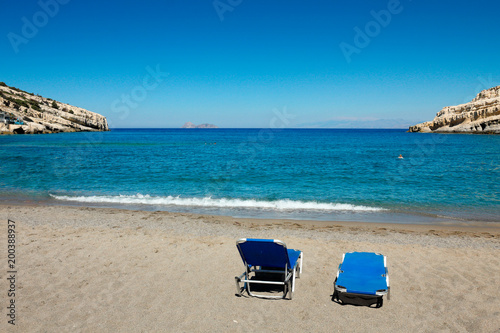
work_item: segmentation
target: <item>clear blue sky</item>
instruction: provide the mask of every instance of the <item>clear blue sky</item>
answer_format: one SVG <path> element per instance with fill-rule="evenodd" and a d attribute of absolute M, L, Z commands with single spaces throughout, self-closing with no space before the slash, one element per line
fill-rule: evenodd
<path fill-rule="evenodd" d="M 97 112 L 108 117 L 111 127 L 179 127 L 185 122 L 217 124 L 221 127 L 268 127 L 274 115 L 273 109 L 285 110 L 294 116 L 289 126 L 343 119 L 353 120 L 394 119 L 411 122 L 431 120 L 442 107 L 466 102 L 481 90 L 500 84 L 500 25 L 498 16 L 500 5 L 499 1 L 431 1 L 427 0 L 375 1 L 259 1 L 255 0 L 151 1 L 42 0 L 38 1 L 3 1 L 0 17 L 0 80 L 22 89 Z M 150 74 L 160 69 L 155 78 Z"/>

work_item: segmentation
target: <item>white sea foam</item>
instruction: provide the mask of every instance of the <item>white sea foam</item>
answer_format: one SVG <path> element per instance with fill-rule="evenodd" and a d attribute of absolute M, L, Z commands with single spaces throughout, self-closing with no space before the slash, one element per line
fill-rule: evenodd
<path fill-rule="evenodd" d="M 217 199 L 209 197 L 198 198 L 194 197 L 189 198 L 170 196 L 163 197 L 138 194 L 134 195 L 104 196 L 63 196 L 50 194 L 52 197 L 58 200 L 79 202 L 86 203 L 104 203 L 127 204 L 159 205 L 172 206 L 198 207 L 213 208 L 231 208 L 258 209 L 286 211 L 382 211 L 386 209 L 381 208 L 347 204 L 341 203 L 324 203 L 312 201 L 296 201 L 287 199 L 270 201 L 266 201 L 250 199 L 231 199 L 221 198 Z"/>

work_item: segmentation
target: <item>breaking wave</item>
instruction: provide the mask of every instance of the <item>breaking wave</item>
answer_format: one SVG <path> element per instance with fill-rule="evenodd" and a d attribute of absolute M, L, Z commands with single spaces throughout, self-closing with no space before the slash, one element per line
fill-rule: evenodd
<path fill-rule="evenodd" d="M 195 197 L 165 196 L 167 197 L 144 195 L 140 194 L 132 195 L 106 196 L 74 196 L 54 195 L 50 194 L 50 196 L 58 200 L 86 203 L 102 203 L 125 204 L 159 205 L 170 206 L 198 207 L 211 208 L 255 209 L 286 211 L 378 211 L 384 211 L 385 209 L 381 208 L 341 203 L 324 203 L 313 201 L 298 201 L 286 199 L 270 201 L 257 200 L 251 199 L 232 199 L 207 197 L 199 198 Z"/>

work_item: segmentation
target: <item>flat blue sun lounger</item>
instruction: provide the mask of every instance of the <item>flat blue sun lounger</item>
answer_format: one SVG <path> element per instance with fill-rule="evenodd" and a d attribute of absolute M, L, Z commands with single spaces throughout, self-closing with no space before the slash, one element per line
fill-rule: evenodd
<path fill-rule="evenodd" d="M 287 249 L 286 244 L 280 240 L 268 239 L 249 239 L 243 238 L 235 242 L 245 266 L 245 272 L 235 278 L 236 282 L 237 294 L 239 297 L 245 289 L 250 296 L 265 298 L 285 298 L 288 292 L 290 300 L 292 299 L 295 286 L 295 278 L 300 276 L 302 269 L 302 262 L 303 254 L 300 250 Z M 252 293 L 250 286 L 252 284 L 283 285 L 283 295 L 279 296 L 268 295 L 259 295 Z M 265 279 L 270 276 L 277 277 L 270 279 Z M 242 281 L 244 283 L 243 287 L 239 286 Z"/>
<path fill-rule="evenodd" d="M 350 252 L 344 254 L 342 262 L 339 266 L 336 279 L 334 285 L 335 291 L 333 297 L 340 301 L 339 295 L 344 294 L 351 296 L 358 296 L 364 298 L 377 298 L 377 307 L 381 307 L 383 296 L 387 294 L 388 300 L 390 295 L 389 278 L 386 260 L 386 256 L 380 254 L 369 252 Z"/>

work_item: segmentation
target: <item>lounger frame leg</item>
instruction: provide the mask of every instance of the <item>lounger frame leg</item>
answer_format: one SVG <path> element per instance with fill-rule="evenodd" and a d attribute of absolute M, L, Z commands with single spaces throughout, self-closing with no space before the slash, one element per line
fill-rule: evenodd
<path fill-rule="evenodd" d="M 300 278 L 301 272 L 302 274 L 303 256 L 303 252 L 302 252 L 299 257 L 299 262 L 293 270 L 292 274 L 291 285 L 290 287 L 289 285 L 289 296 L 291 300 L 293 297 L 294 290 L 295 286 L 295 280 L 296 278 Z"/>
<path fill-rule="evenodd" d="M 245 277 L 245 281 L 247 278 L 247 272 L 245 272 L 240 275 L 241 276 L 235 277 L 236 289 L 236 294 L 237 296 L 241 296 L 243 291 L 245 290 L 245 285 L 246 285 L 245 283 L 243 287 L 240 286 L 240 282 L 241 282 L 243 277 Z"/>
<path fill-rule="evenodd" d="M 235 277 L 235 281 L 237 290 L 236 295 L 240 296 L 245 289 L 249 295 L 254 297 L 274 299 L 281 299 L 285 298 L 288 293 L 291 300 L 293 296 L 294 284 L 295 269 L 290 272 L 288 269 L 284 271 L 266 270 L 255 268 L 250 268 L 239 276 Z M 251 286 L 252 283 L 261 284 L 279 285 L 283 285 L 284 290 L 282 296 L 274 296 L 260 295 L 252 293 Z M 285 278 L 283 282 L 279 281 L 270 281 L 250 280 L 250 274 L 251 272 L 257 273 L 261 272 L 268 273 L 284 274 Z M 239 284 L 244 281 L 244 287 L 242 288 Z"/>
<path fill-rule="evenodd" d="M 301 278 L 300 277 L 302 273 L 303 259 L 303 253 L 302 251 L 299 257 L 299 262 L 296 266 L 295 270 L 297 271 L 297 278 Z"/>
<path fill-rule="evenodd" d="M 288 288 L 289 294 L 289 299 L 292 300 L 293 298 L 294 286 L 294 282 L 289 282 L 288 285 L 287 290 Z M 285 298 L 286 294 L 286 290 L 285 293 L 285 294 L 283 298 Z M 290 285 L 291 283 L 291 287 Z"/>

